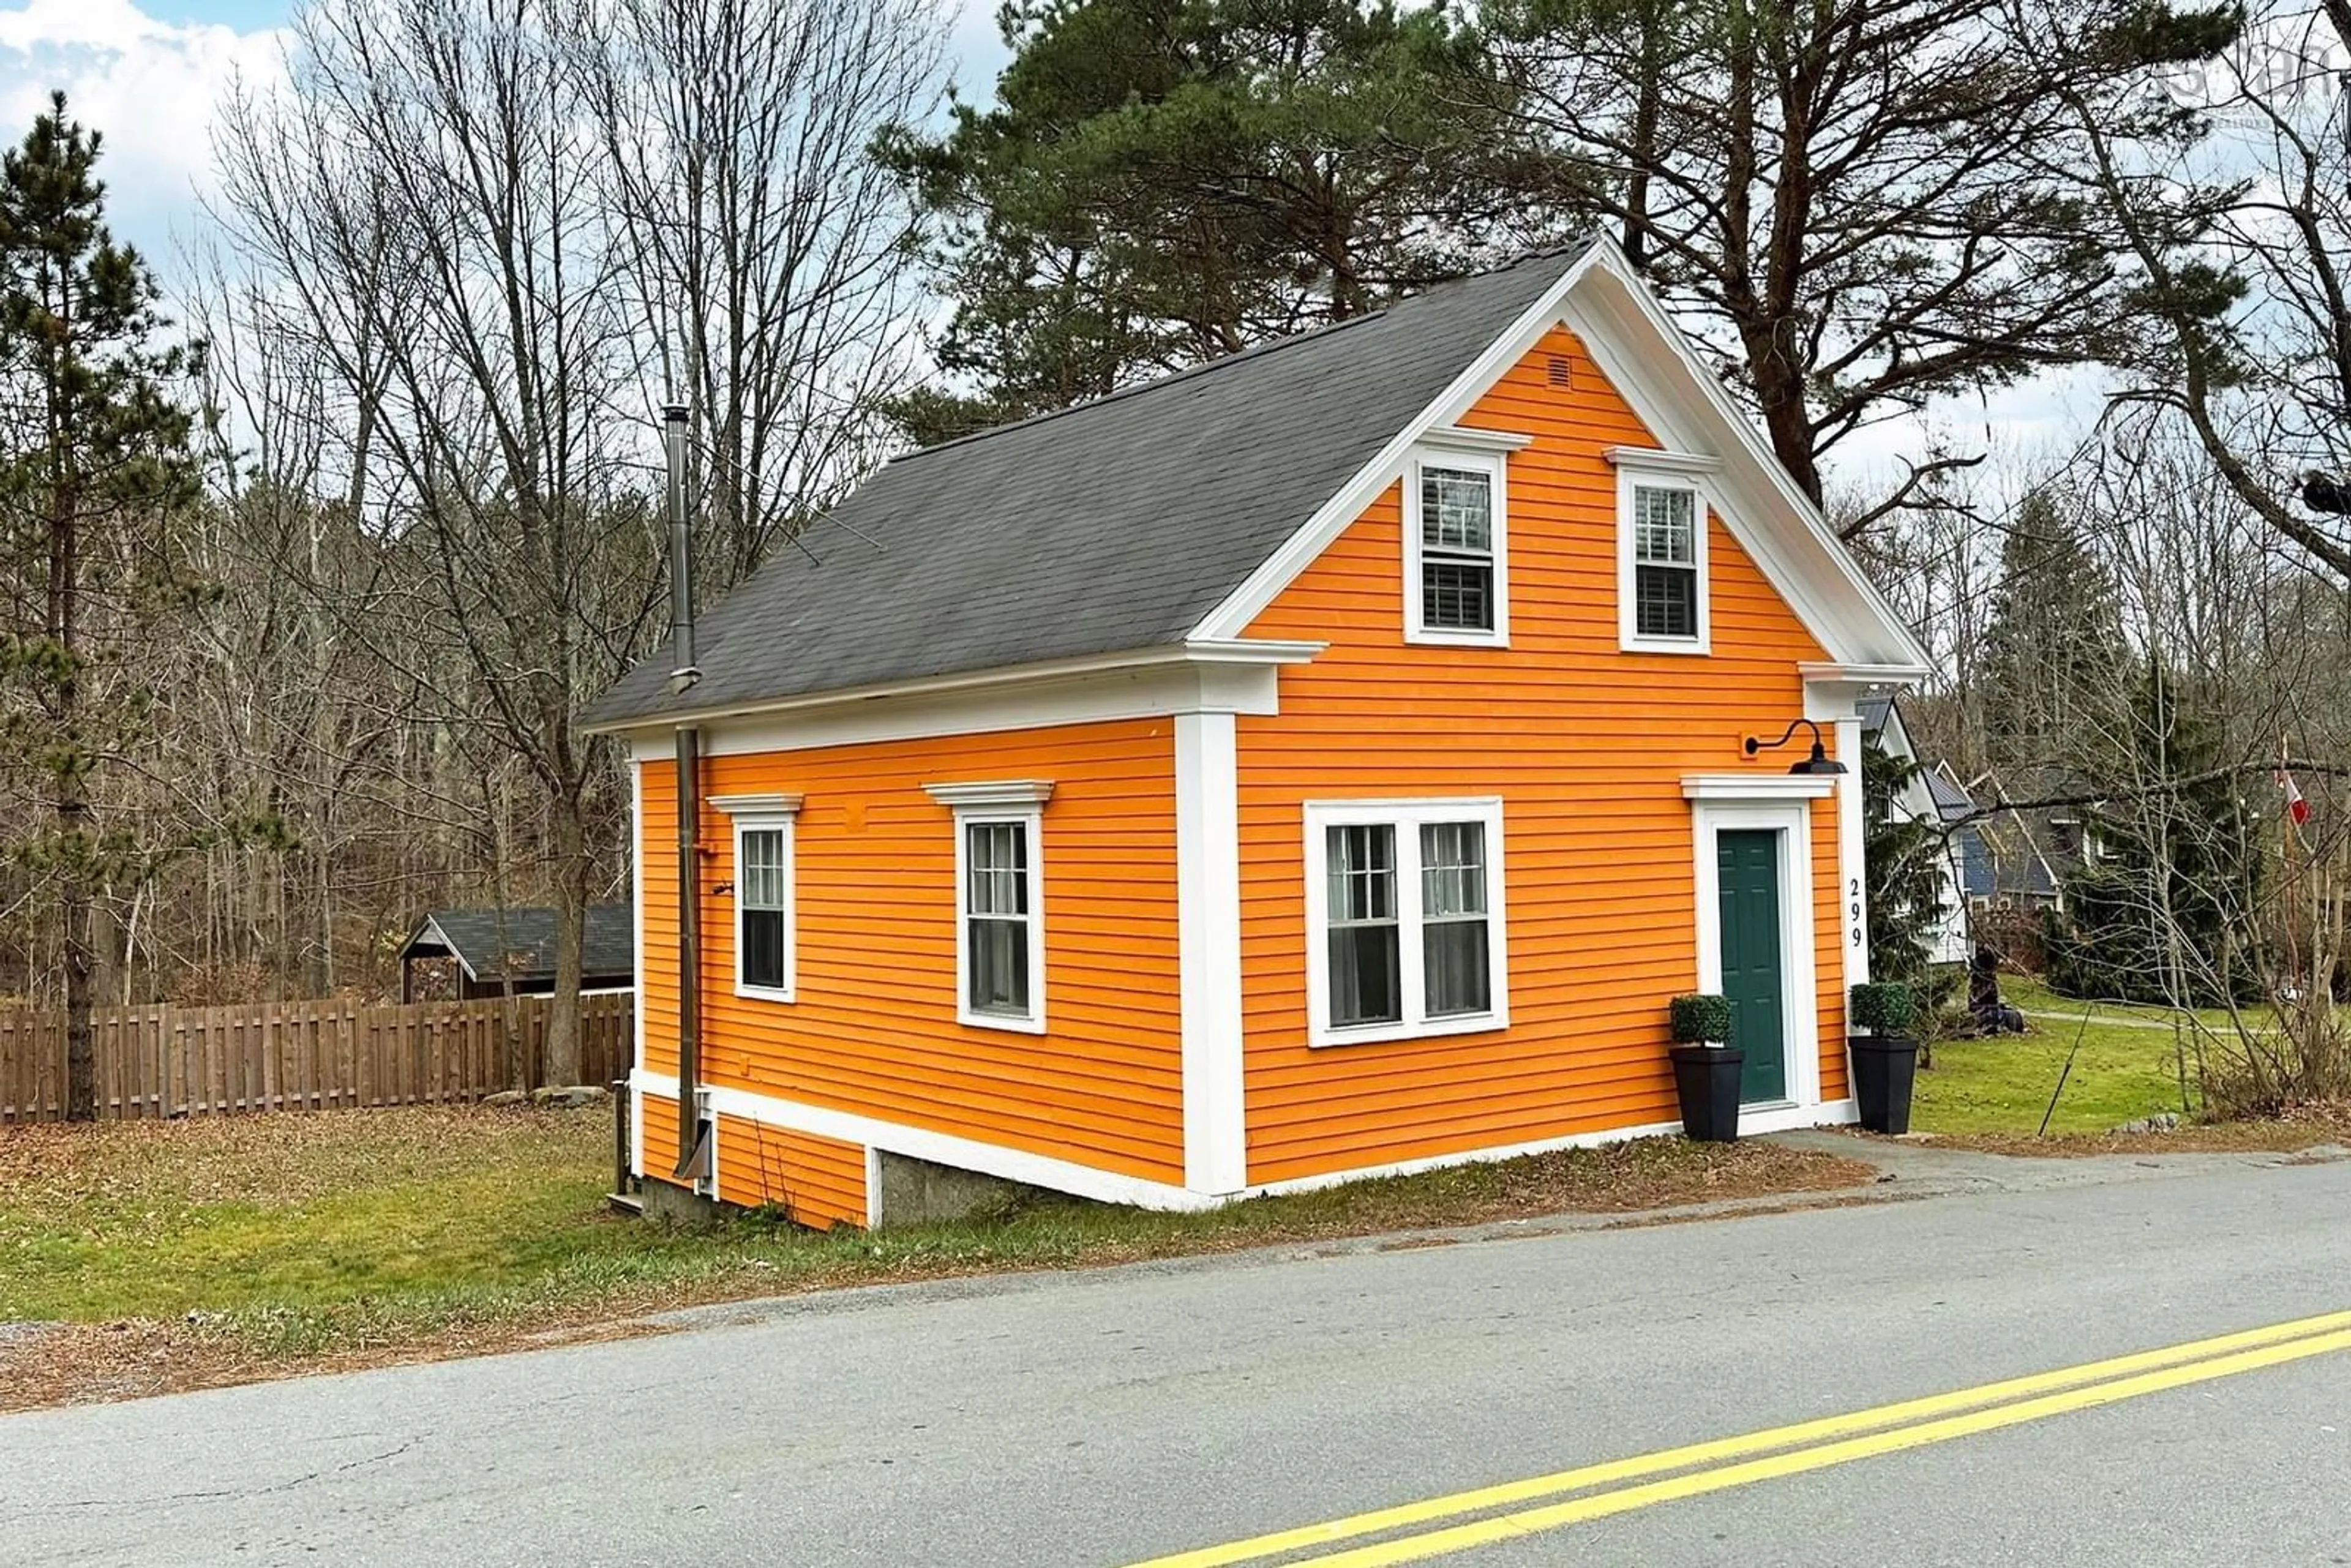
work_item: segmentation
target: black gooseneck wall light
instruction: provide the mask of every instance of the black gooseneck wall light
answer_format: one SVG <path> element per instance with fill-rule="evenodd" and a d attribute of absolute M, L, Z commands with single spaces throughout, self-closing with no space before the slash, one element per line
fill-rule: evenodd
<path fill-rule="evenodd" d="M 1788 772 L 1793 776 L 1842 775 L 1849 771 L 1844 764 L 1827 757 L 1819 723 L 1806 718 L 1792 720 L 1779 739 L 1766 742 L 1752 735 L 1744 739 L 1744 751 L 1750 758 L 1761 751 L 1787 745 L 1800 727 L 1809 727 L 1813 735 L 1809 757 L 1790 766 Z"/>

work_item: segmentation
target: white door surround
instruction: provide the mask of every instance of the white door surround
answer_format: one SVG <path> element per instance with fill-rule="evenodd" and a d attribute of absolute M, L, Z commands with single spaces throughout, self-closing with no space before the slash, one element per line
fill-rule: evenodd
<path fill-rule="evenodd" d="M 1823 776 L 1758 775 L 1689 776 L 1682 783 L 1691 805 L 1697 974 L 1699 991 L 1718 994 L 1722 986 L 1718 838 L 1724 831 L 1763 831 L 1774 833 L 1778 850 L 1782 979 L 1786 1002 L 1784 1042 L 1788 1100 L 1742 1109 L 1740 1131 L 1744 1134 L 1809 1125 L 1837 1117 L 1822 1115 L 1820 1014 L 1815 949 L 1817 936 L 1813 889 L 1811 801 L 1832 794 L 1832 779 Z"/>

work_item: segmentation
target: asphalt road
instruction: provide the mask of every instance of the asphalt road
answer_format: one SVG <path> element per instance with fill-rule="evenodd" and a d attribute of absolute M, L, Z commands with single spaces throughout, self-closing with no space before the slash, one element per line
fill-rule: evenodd
<path fill-rule="evenodd" d="M 1109 1567 L 1556 1471 L 2351 1309 L 2351 1162 L 2155 1172 L 2124 1163 L 2087 1182 L 1760 1218 L 1410 1248 L 1270 1256 L 827 1297 L 760 1308 L 751 1321 L 653 1339 L 0 1418 L 0 1564 L 233 1564 L 893 1565 Z M 2351 1563 L 2351 1333 L 2289 1343 L 2282 1361 L 2135 1396 L 1559 1525 L 1443 1557 L 1476 1568 L 1529 1564 L 2311 1564 Z M 1449 1513 L 1400 1532 L 1254 1562 L 1408 1563 Z"/>

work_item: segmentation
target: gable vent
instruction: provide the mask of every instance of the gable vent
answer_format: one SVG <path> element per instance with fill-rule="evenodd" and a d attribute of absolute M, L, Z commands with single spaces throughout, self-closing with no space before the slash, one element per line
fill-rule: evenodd
<path fill-rule="evenodd" d="M 1547 372 L 1549 384 L 1555 388 L 1566 389 L 1572 385 L 1572 373 L 1569 361 L 1562 356 L 1549 356 Z"/>

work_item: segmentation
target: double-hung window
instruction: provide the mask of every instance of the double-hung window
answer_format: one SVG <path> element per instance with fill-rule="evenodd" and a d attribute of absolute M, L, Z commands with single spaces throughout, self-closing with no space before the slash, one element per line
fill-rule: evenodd
<path fill-rule="evenodd" d="M 1406 469 L 1405 487 L 1405 628 L 1409 642 L 1501 645 L 1508 642 L 1508 537 L 1504 454 L 1500 451 L 1438 450 L 1422 452 Z"/>
<path fill-rule="evenodd" d="M 709 804 L 732 818 L 734 847 L 734 938 L 737 994 L 782 1002 L 793 1000 L 797 956 L 794 856 L 799 795 L 713 796 Z"/>
<path fill-rule="evenodd" d="M 1044 781 L 1014 780 L 987 783 L 928 785 L 925 789 L 955 812 L 957 978 L 957 1018 L 966 1024 L 1035 1032 L 1044 1030 L 1044 915 L 1041 852 L 1042 806 L 1052 787 Z"/>
<path fill-rule="evenodd" d="M 1631 652 L 1706 653 L 1710 638 L 1707 552 L 1708 506 L 1695 476 L 1712 467 L 1711 461 L 1673 454 L 1614 449 L 1610 455 L 1619 467 L 1619 588 L 1621 646 Z"/>
<path fill-rule="evenodd" d="M 1311 1040 L 1317 1045 L 1501 1028 L 1508 1022 L 1501 865 L 1501 810 L 1498 800 L 1309 802 L 1306 812 Z"/>

